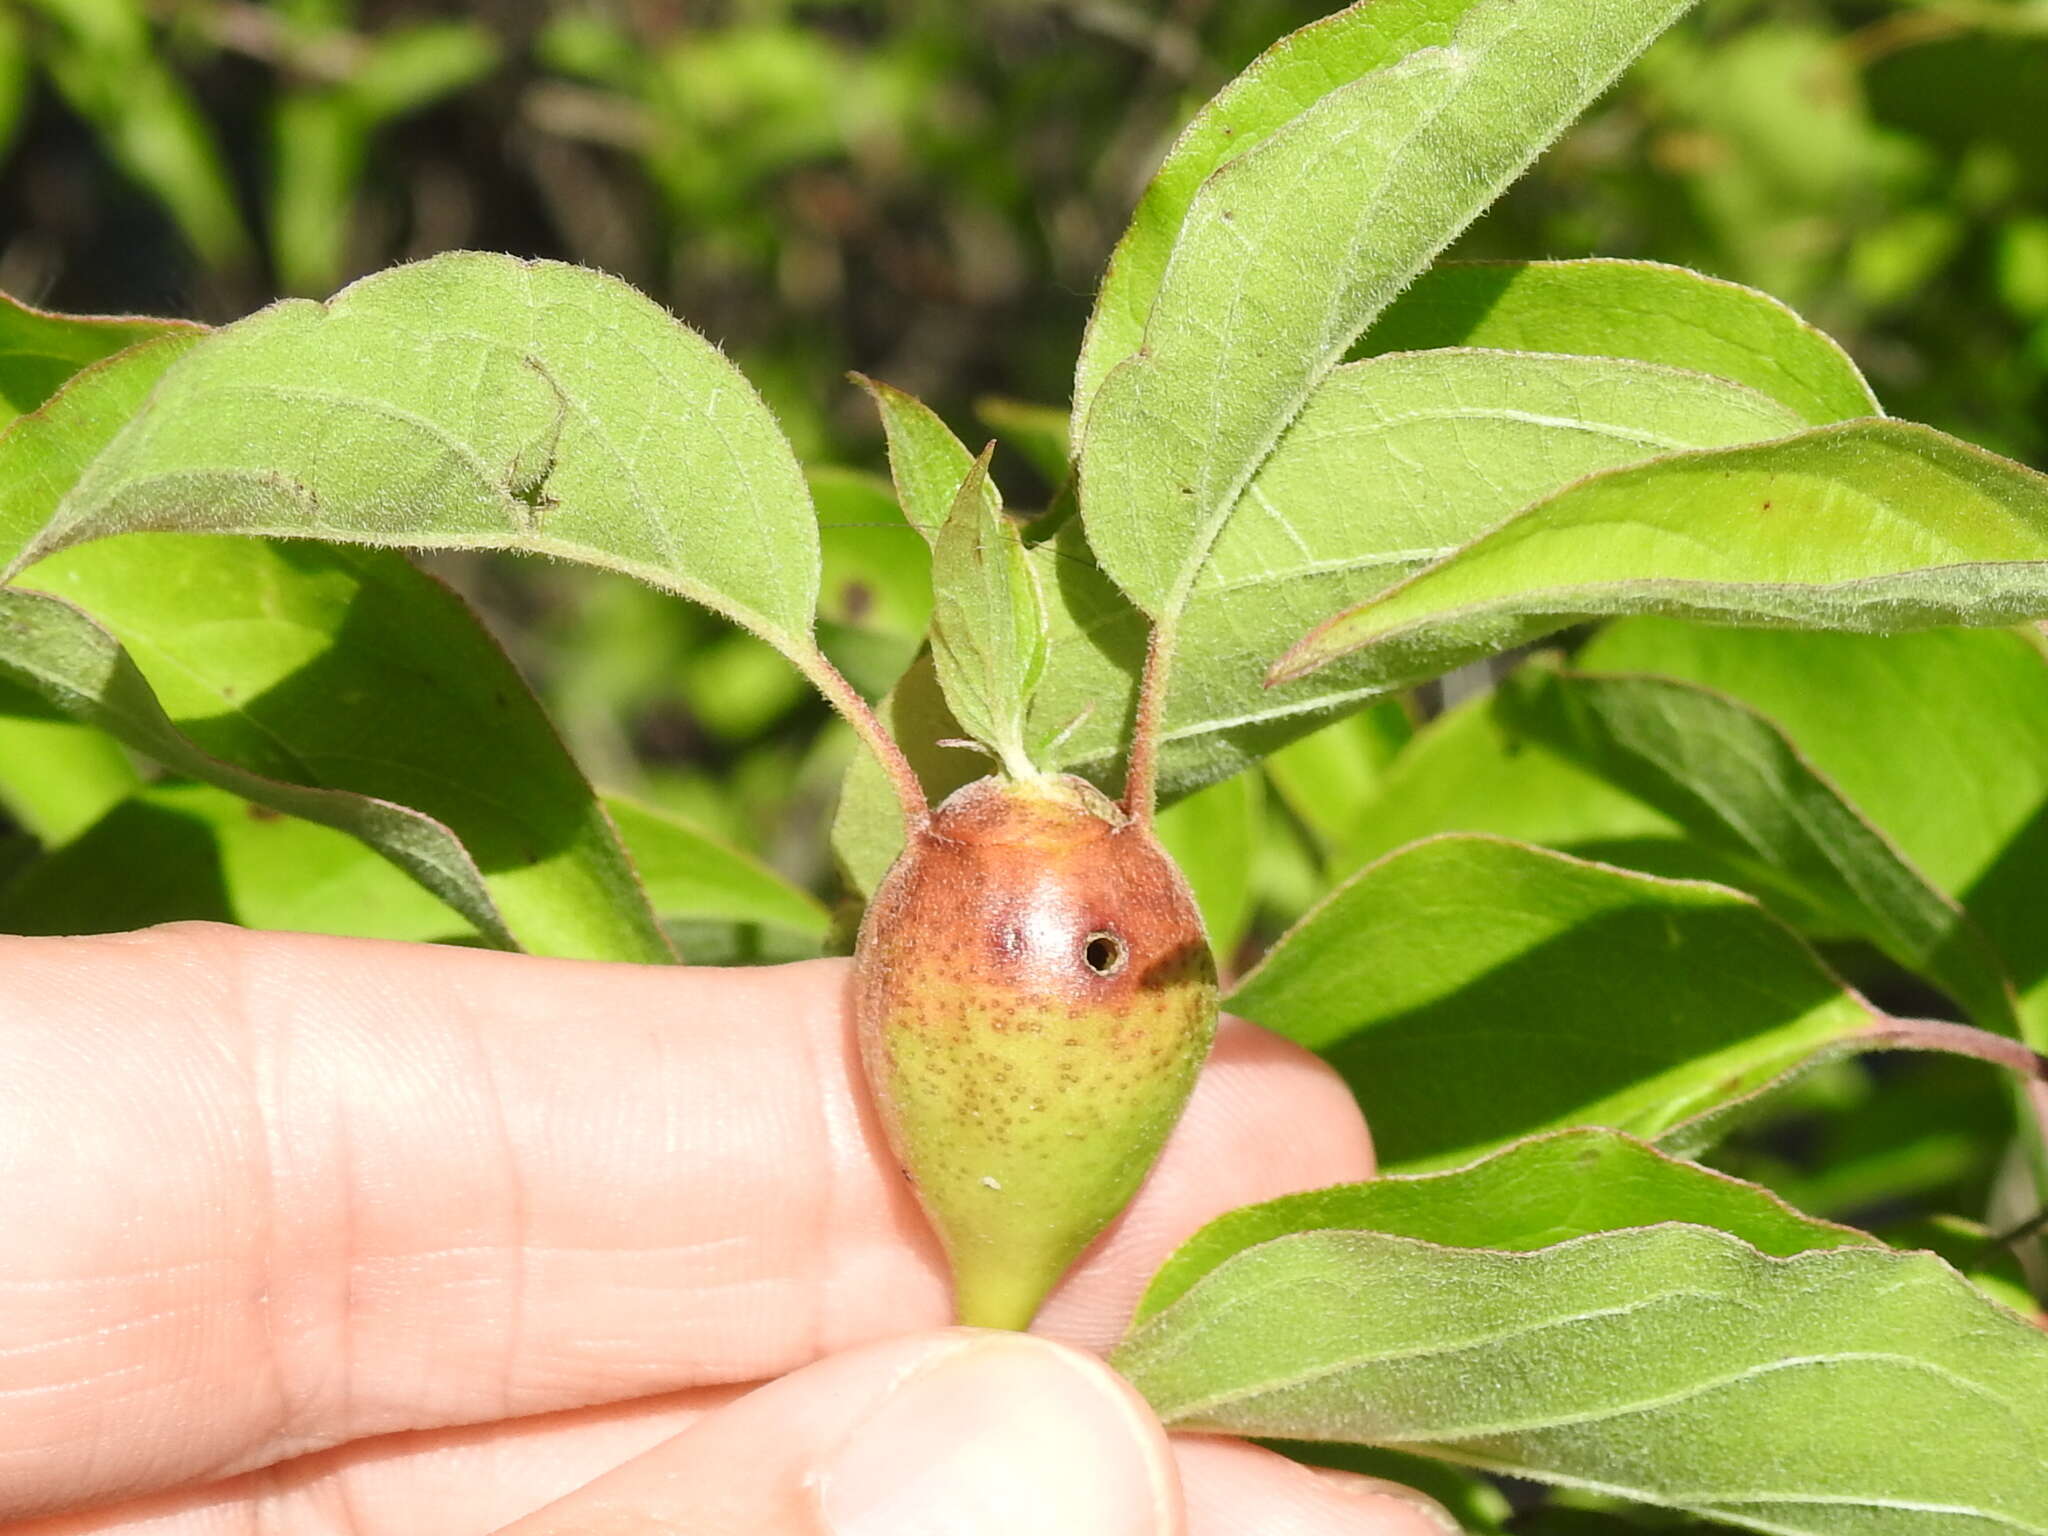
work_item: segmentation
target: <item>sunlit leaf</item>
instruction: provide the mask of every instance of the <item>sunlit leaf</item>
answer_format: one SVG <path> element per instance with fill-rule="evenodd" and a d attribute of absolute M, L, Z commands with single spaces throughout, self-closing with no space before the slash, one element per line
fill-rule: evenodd
<path fill-rule="evenodd" d="M 1337 86 L 1278 130 L 1210 175 L 1192 197 L 1144 325 L 1142 348 L 1105 377 L 1080 435 L 1082 502 L 1094 551 L 1125 593 L 1152 616 L 1176 622 L 1241 496 L 1334 364 L 1384 306 L 1683 10 L 1685 0 L 1480 0 L 1462 13 L 1450 37 L 1357 78 L 1319 55 L 1338 46 L 1324 32 L 1316 63 Z"/>
<path fill-rule="evenodd" d="M 573 266 L 459 253 L 380 273 L 325 303 L 284 302 L 214 333 L 167 372 L 143 409 L 95 459 L 25 558 L 106 534 L 150 528 L 249 533 L 420 547 L 509 549 L 558 556 L 625 573 L 699 601 L 754 631 L 803 664 L 816 653 L 810 637 L 818 585 L 818 535 L 808 493 L 788 446 L 750 386 L 711 346 L 623 283 Z"/>
<path fill-rule="evenodd" d="M 0 428 L 22 413 L 36 409 L 77 372 L 136 343 L 167 333 L 195 337 L 203 328 L 186 322 L 130 317 L 84 317 L 42 312 L 0 293 Z"/>
<path fill-rule="evenodd" d="M 61 846 L 140 786 L 140 776 L 112 736 L 74 721 L 19 684 L 0 678 L 0 808 L 46 848 Z"/>
<path fill-rule="evenodd" d="M 163 922 L 201 919 L 265 929 L 413 941 L 478 940 L 470 924 L 397 867 L 345 833 L 285 814 L 204 783 L 176 782 L 141 789 L 111 808 L 83 834 L 0 889 L 0 931 L 37 934 L 76 934 L 124 931 Z"/>
<path fill-rule="evenodd" d="M 1626 358 L 1695 370 L 1749 386 L 1788 406 L 1812 426 L 1883 413 L 1859 371 L 1840 345 L 1765 293 L 1685 269 L 1641 260 L 1587 259 L 1550 262 L 1443 262 L 1424 274 L 1389 306 L 1359 344 L 1363 354 L 1447 347 L 1479 347 Z"/>
<path fill-rule="evenodd" d="M 988 454 L 983 454 L 960 484 L 932 549 L 934 601 L 931 654 L 951 710 L 969 735 L 991 749 L 1013 777 L 1029 777 L 1035 769 L 1024 736 L 1031 697 L 1045 666 L 1047 622 L 1043 598 L 1016 528 L 986 496 Z"/>
<path fill-rule="evenodd" d="M 1960 901 L 2000 954 L 2034 1033 L 2048 1028 L 2048 930 L 2041 924 L 2043 871 L 2048 869 L 2048 664 L 2039 637 L 2027 631 L 1939 629 L 1888 637 L 1728 629 L 1644 618 L 1607 627 L 1581 654 L 1580 665 L 1593 670 L 1662 672 L 1726 692 L 1760 709 L 1937 887 Z"/>
<path fill-rule="evenodd" d="M 1779 442 L 1678 454 L 1595 476 L 1538 503 L 1419 574 L 1318 626 L 1272 669 L 1276 682 L 1297 679 L 1343 658 L 1388 684 L 1434 674 L 1589 617 L 1651 613 L 1753 625 L 1780 625 L 1886 633 L 1951 624 L 2002 624 L 2048 610 L 2048 477 L 1925 427 L 1874 420 L 1818 429 Z"/>
<path fill-rule="evenodd" d="M 1652 676 L 1603 676 L 1524 667 L 1503 683 L 1501 707 L 1512 725 L 1670 816 L 1696 838 L 1737 861 L 1761 866 L 1775 882 L 1793 887 L 1839 932 L 1858 935 L 1949 991 L 1985 1028 L 2017 1033 L 2011 990 L 2000 958 L 1980 929 L 1804 758 L 1773 722 L 1723 694 L 1689 683 Z"/>
<path fill-rule="evenodd" d="M 1722 887 L 1653 878 L 1491 838 L 1446 836 L 1394 853 L 1350 879 L 1281 939 L 1227 999 L 1226 1007 L 1324 1054 L 1346 1075 L 1366 1112 L 1384 1166 L 1441 1167 L 1517 1137 L 1555 1127 L 1597 1123 L 1653 1137 L 1761 1089 L 1820 1051 L 1871 1029 L 1874 1015 L 1752 900 Z"/>

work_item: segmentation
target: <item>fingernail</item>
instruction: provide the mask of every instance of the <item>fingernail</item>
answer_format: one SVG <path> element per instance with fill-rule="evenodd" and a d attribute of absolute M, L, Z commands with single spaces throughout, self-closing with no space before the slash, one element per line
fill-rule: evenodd
<path fill-rule="evenodd" d="M 944 1356 L 898 1386 L 823 1467 L 813 1483 L 823 1528 L 837 1536 L 1020 1536 L 1056 1532 L 1080 1536 L 1169 1536 L 1179 1498 L 1163 1436 L 1106 1368 L 1062 1348 L 1021 1335 L 996 1336 Z"/>

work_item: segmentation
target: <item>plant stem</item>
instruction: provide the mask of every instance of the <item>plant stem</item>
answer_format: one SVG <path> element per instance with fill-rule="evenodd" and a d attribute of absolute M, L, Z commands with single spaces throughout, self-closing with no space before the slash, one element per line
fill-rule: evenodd
<path fill-rule="evenodd" d="M 915 770 L 868 703 L 823 654 L 816 650 L 793 653 L 791 658 L 845 720 L 874 755 L 889 778 L 904 815 L 906 835 L 920 829 L 930 817 L 930 805 Z"/>
<path fill-rule="evenodd" d="M 1975 1027 L 1938 1020 L 1887 1018 L 1862 1033 L 1889 1048 L 1938 1051 L 1969 1056 L 2006 1068 L 2020 1078 L 2025 1099 L 2032 1112 L 2036 1131 L 2048 1153 L 2048 1057 L 2015 1039 Z"/>
<path fill-rule="evenodd" d="M 1162 729 L 1174 638 L 1161 622 L 1152 626 L 1142 674 L 1127 764 L 1123 805 L 1126 815 L 1143 826 L 1150 826 L 1155 810 L 1160 733 Z"/>

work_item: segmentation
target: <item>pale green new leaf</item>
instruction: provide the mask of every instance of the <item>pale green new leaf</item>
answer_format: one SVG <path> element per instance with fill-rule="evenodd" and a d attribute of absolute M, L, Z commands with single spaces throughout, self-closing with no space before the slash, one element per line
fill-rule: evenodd
<path fill-rule="evenodd" d="M 27 559 L 104 534 L 145 529 L 250 533 L 412 547 L 491 548 L 551 555 L 623 572 L 701 602 L 807 663 L 819 579 L 818 532 L 802 475 L 775 423 L 747 381 L 708 343 L 624 283 L 577 267 L 458 252 L 364 279 L 324 304 L 288 300 L 214 333 L 167 372 L 145 406 L 96 459 L 34 542 Z"/>
<path fill-rule="evenodd" d="M 1100 383 L 1112 369 L 1138 351 L 1175 242 L 1201 186 L 1221 165 L 1243 154 L 1337 88 L 1422 49 L 1449 43 L 1459 22 L 1480 0 L 1409 0 L 1400 6 L 1362 0 L 1280 39 L 1212 98 L 1185 127 L 1147 188 L 1110 259 L 1081 350 L 1074 393 L 1071 436 L 1078 442 Z"/>
<path fill-rule="evenodd" d="M 1928 428 L 1883 420 L 1816 429 L 1778 442 L 1674 455 L 1595 476 L 1542 501 L 1405 582 L 1330 619 L 1306 636 L 1271 671 L 1275 682 L 1291 682 L 1343 658 L 1383 685 L 1427 677 L 1589 617 L 1651 612 L 1731 624 L 1778 625 L 1885 633 L 1951 624 L 1996 625 L 2048 611 L 2048 477 Z"/>
<path fill-rule="evenodd" d="M 1874 1015 L 1753 900 L 1722 887 L 1628 872 L 1489 837 L 1444 836 L 1413 845 L 1359 872 L 1281 939 L 1226 1000 L 1229 1009 L 1318 1051 L 1344 1072 L 1365 1110 L 1384 1167 L 1443 1167 L 1524 1135 L 1564 1126 L 1598 1123 L 1652 1138 L 1766 1087 L 1822 1050 L 1874 1028 Z"/>
<path fill-rule="evenodd" d="M 1331 91 L 1270 137 L 1208 177 L 1188 209 L 1146 324 L 1142 348 L 1106 379 L 1088 415 L 1080 445 L 1082 502 L 1094 551 L 1121 587 L 1152 616 L 1176 621 L 1220 531 L 1258 470 L 1327 373 L 1380 310 L 1686 6 L 1687 0 L 1481 0 L 1462 15 L 1451 38 Z"/>
<path fill-rule="evenodd" d="M 1142 1326 L 1228 1259 L 1259 1244 L 1296 1233 L 1341 1229 L 1397 1235 L 1459 1248 L 1529 1251 L 1605 1231 L 1680 1221 L 1724 1231 L 1775 1257 L 1851 1245 L 1883 1246 L 1867 1233 L 1804 1215 L 1764 1188 L 1668 1155 L 1623 1133 L 1585 1127 L 1522 1140 L 1463 1168 L 1421 1175 L 1397 1175 L 1295 1194 L 1230 1211 L 1196 1232 L 1156 1272 L 1136 1310 L 1132 1326 Z"/>
<path fill-rule="evenodd" d="M 1047 623 L 1044 602 L 1016 529 L 986 494 L 989 452 L 983 452 L 960 484 L 932 550 L 933 609 L 931 643 L 939 681 L 954 715 L 966 732 L 991 750 L 1012 777 L 1029 777 L 1035 772 L 1025 741 L 1027 711 L 1046 659 Z"/>
<path fill-rule="evenodd" d="M 1358 1441 L 1410 1450 L 1517 1476 L 1587 1488 L 1782 1536 L 2037 1536 L 2048 1529 L 2048 1335 L 1987 1299 L 1937 1257 L 1848 1246 L 1774 1257 L 1723 1231 L 1678 1224 L 1600 1233 L 1522 1254 L 1450 1247 L 1374 1231 L 1313 1231 L 1275 1238 L 1225 1260 L 1123 1341 L 1112 1360 L 1169 1425 L 1191 1430 Z"/>
<path fill-rule="evenodd" d="M 1387 356 L 1339 368 L 1330 376 L 1254 483 L 1183 618 L 1163 727 L 1160 789 L 1168 800 L 1242 771 L 1270 752 L 1381 692 L 1338 668 L 1284 689 L 1264 687 L 1265 668 L 1305 626 L 1349 595 L 1375 592 L 1538 498 L 1596 470 L 1633 462 L 1670 444 L 1738 443 L 1798 430 L 1797 414 L 1751 389 L 1688 371 L 1634 361 L 1457 349 Z M 1027 551 L 1046 601 L 1050 629 L 1046 670 L 1032 701 L 1026 744 L 1039 767 L 1088 773 L 1111 788 L 1118 784 L 1150 625 L 1097 565 L 1080 522 L 1070 520 Z M 841 855 L 858 838 L 874 846 L 849 868 L 886 869 L 899 821 L 879 775 L 858 764 L 844 802 L 873 811 L 873 827 L 855 834 L 867 810 L 841 816 Z"/>
<path fill-rule="evenodd" d="M 854 379 L 872 398 L 882 419 L 888 443 L 891 472 L 902 512 L 928 541 L 935 545 L 953 510 L 955 500 L 975 463 L 975 457 L 935 413 L 918 398 L 884 383 L 855 374 Z M 984 469 L 978 493 L 995 515 L 1002 512 L 1002 495 Z"/>
<path fill-rule="evenodd" d="M 1736 860 L 1761 866 L 1775 882 L 1793 887 L 1840 931 L 1863 937 L 1904 965 L 1946 989 L 1985 1028 L 2017 1034 L 2012 994 L 1999 956 L 1959 905 L 1939 890 L 1804 758 L 1773 722 L 1725 695 L 1693 684 L 1659 677 L 1573 674 L 1526 665 L 1501 684 L 1501 708 L 1510 724 L 1673 818 L 1699 840 Z"/>
<path fill-rule="evenodd" d="M 1359 350 L 1363 355 L 1447 347 L 1475 347 L 1625 358 L 1696 370 L 1749 386 L 1791 408 L 1810 426 L 1884 414 L 1855 364 L 1836 342 L 1766 293 L 1689 270 L 1651 262 L 1599 258 L 1552 262 L 1457 262 L 1437 264 L 1392 303 L 1362 339 Z"/>

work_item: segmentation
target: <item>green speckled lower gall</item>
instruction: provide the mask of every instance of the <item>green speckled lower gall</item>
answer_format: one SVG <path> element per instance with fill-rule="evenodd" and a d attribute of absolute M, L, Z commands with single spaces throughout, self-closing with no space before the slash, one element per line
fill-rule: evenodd
<path fill-rule="evenodd" d="M 985 778 L 955 793 L 915 832 L 866 912 L 856 955 L 856 1005 L 864 1066 L 893 1146 L 944 1244 L 953 1268 L 958 1319 L 970 1325 L 1022 1328 L 1076 1256 L 1121 1210 L 1149 1170 L 1182 1110 L 1215 1031 L 1217 978 L 1199 913 L 1181 874 L 1148 829 L 1079 778 L 1052 776 L 1013 782 Z"/>

